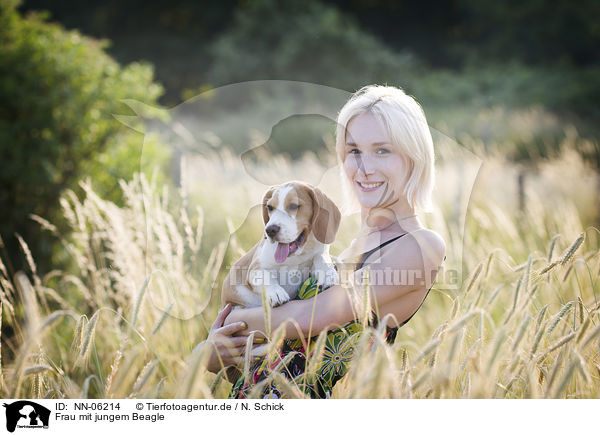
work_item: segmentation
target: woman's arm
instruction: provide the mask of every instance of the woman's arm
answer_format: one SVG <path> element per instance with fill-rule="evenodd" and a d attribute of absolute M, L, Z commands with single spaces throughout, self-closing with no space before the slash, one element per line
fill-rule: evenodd
<path fill-rule="evenodd" d="M 370 272 L 366 278 L 369 283 L 371 307 L 382 317 L 391 312 L 399 322 L 409 318 L 418 306 L 433 283 L 444 256 L 445 248 L 444 242 L 436 233 L 419 231 L 412 237 L 404 237 L 401 243 L 393 243 L 368 260 L 373 261 L 369 266 Z M 351 300 L 351 291 L 340 285 L 335 285 L 311 299 L 291 301 L 271 310 L 271 331 L 275 330 L 281 325 L 286 324 L 286 338 L 293 338 L 314 336 L 324 330 L 333 329 L 358 318 L 357 309 Z M 245 335 L 254 330 L 265 332 L 265 318 L 262 306 L 254 308 L 233 310 L 225 321 L 225 325 L 245 320 L 249 327 L 240 333 Z M 367 270 L 362 269 L 353 274 L 355 292 L 362 294 L 362 285 Z"/>
<path fill-rule="evenodd" d="M 342 286 L 336 285 L 310 299 L 289 301 L 283 305 L 271 309 L 271 331 L 275 330 L 282 325 L 286 324 L 285 338 L 296 338 L 313 336 L 324 330 L 347 323 L 355 318 L 348 291 Z M 233 310 L 225 320 L 225 325 L 242 321 L 248 323 L 248 328 L 240 333 L 246 335 L 251 331 L 256 330 L 266 334 L 265 319 L 263 306 L 253 308 Z"/>

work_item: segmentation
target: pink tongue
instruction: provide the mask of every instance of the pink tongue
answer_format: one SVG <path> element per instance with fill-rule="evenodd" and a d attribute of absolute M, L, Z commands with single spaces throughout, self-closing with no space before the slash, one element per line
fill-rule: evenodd
<path fill-rule="evenodd" d="M 284 262 L 289 254 L 289 243 L 278 243 L 278 245 L 275 252 L 275 261 L 280 264 Z"/>

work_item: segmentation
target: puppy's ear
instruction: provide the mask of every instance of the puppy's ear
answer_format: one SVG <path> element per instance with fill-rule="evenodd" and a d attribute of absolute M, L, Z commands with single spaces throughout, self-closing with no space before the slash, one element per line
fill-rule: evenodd
<path fill-rule="evenodd" d="M 263 198 L 262 203 L 262 210 L 263 220 L 265 225 L 267 224 L 269 220 L 269 216 L 267 208 L 267 203 L 272 197 L 277 187 L 278 186 L 273 186 L 268 189 Z"/>
<path fill-rule="evenodd" d="M 341 218 L 341 214 L 335 203 L 316 187 L 310 186 L 309 191 L 313 201 L 313 214 L 311 223 L 313 233 L 318 241 L 325 244 L 331 244 L 335 239 L 339 226 Z"/>

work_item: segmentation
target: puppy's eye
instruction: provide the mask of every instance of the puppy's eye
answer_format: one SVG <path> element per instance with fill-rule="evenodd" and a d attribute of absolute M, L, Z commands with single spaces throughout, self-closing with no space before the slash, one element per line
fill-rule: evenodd
<path fill-rule="evenodd" d="M 268 211 L 272 211 L 273 209 L 274 208 L 270 205 L 267 205 L 267 209 Z"/>
<path fill-rule="evenodd" d="M 288 207 L 289 210 L 291 211 L 295 211 L 299 209 L 300 207 L 300 205 L 296 204 L 290 204 Z"/>

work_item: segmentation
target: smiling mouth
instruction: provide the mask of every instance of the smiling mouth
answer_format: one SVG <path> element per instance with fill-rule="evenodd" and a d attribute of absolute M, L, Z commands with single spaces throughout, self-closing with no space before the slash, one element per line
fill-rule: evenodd
<path fill-rule="evenodd" d="M 288 243 L 278 242 L 274 257 L 275 257 L 275 261 L 279 264 L 283 263 L 288 257 L 288 256 L 293 254 L 304 242 L 306 238 L 306 229 L 300 233 L 297 239 L 293 241 Z"/>
<path fill-rule="evenodd" d="M 357 184 L 362 191 L 367 192 L 373 191 L 377 189 L 385 183 L 383 182 L 364 182 L 356 181 Z"/>

